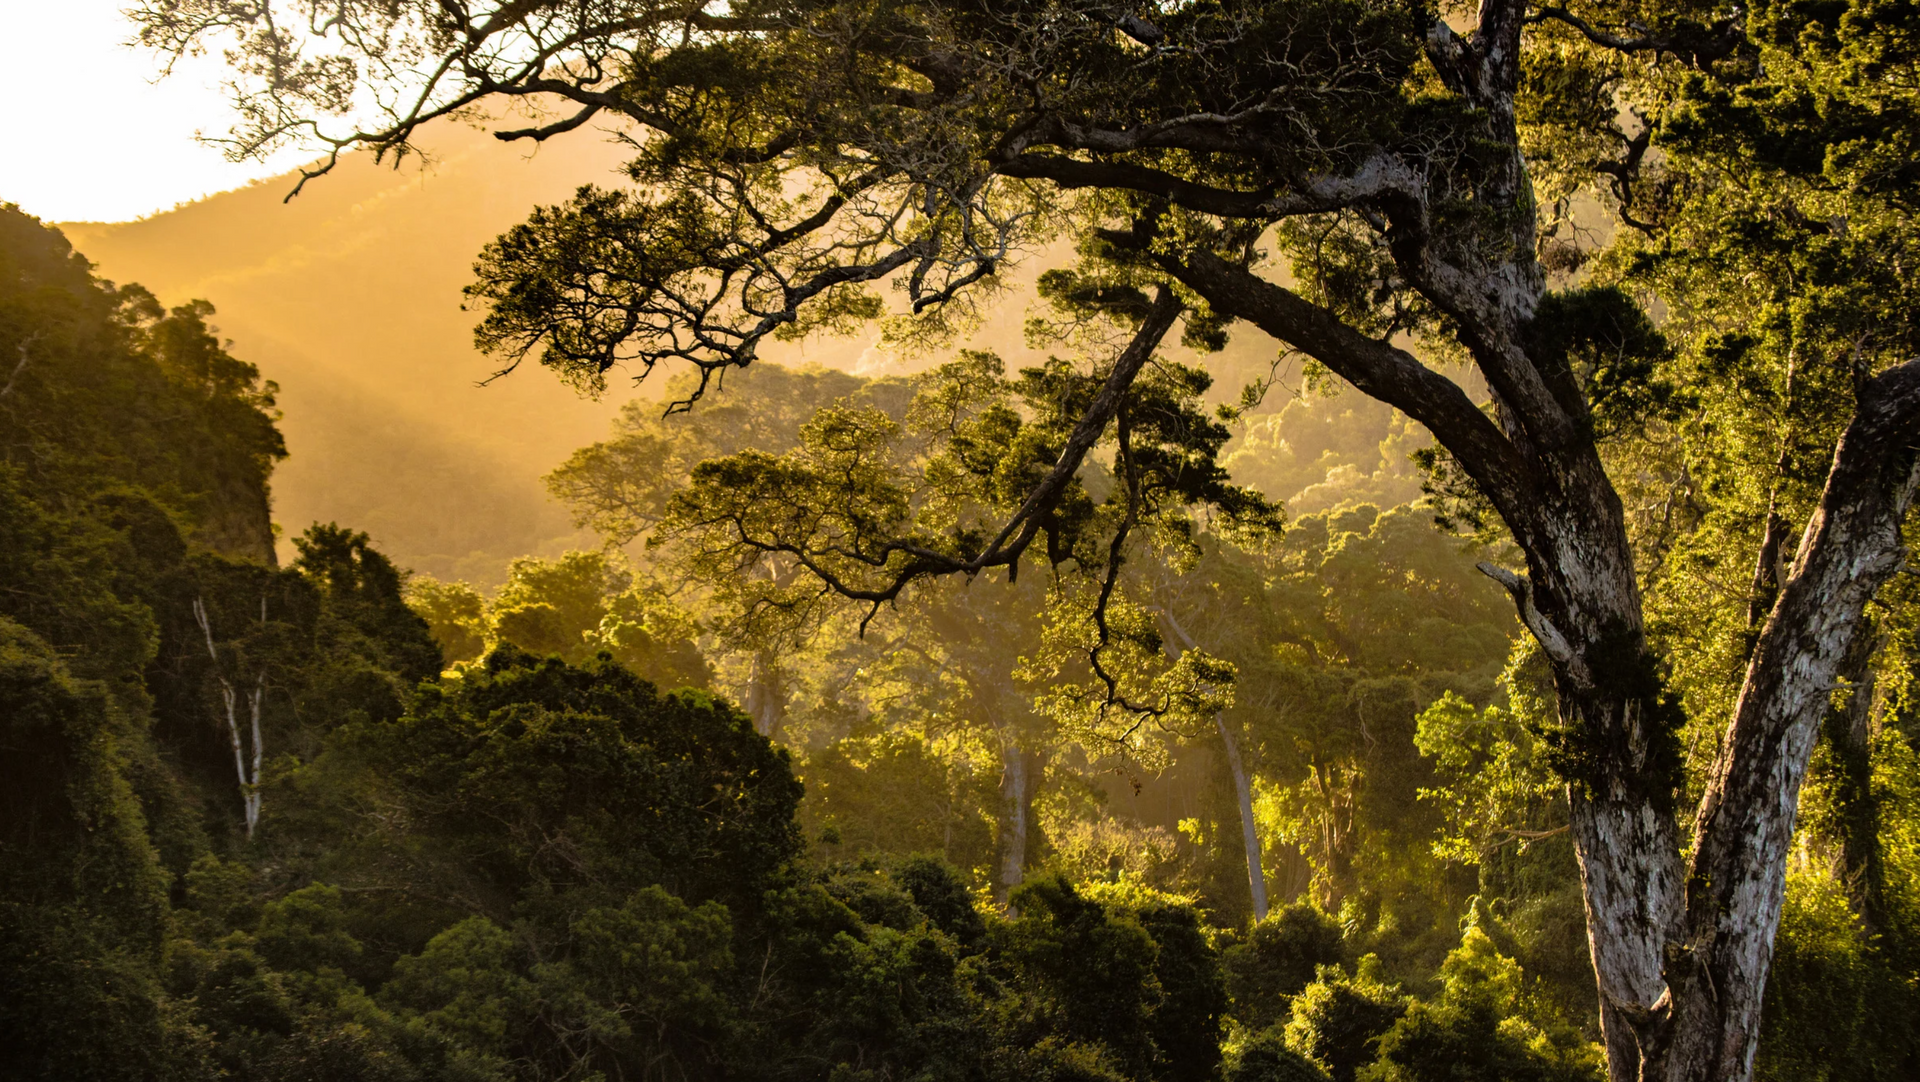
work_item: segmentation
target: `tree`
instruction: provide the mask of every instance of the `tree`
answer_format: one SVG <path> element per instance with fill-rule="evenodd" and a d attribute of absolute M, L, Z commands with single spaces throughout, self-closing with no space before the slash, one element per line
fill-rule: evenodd
<path fill-rule="evenodd" d="M 1377 1061 L 1358 1076 L 1370 1082 L 1414 1082 L 1429 1079 L 1577 1082 L 1598 1077 L 1595 1051 L 1556 1019 L 1534 1008 L 1521 967 L 1500 953 L 1484 931 L 1470 924 L 1457 950 L 1451 952 L 1440 970 L 1441 992 L 1433 1001 L 1415 1003 L 1379 1040 Z"/>
<path fill-rule="evenodd" d="M 1711 126 L 1765 177 L 1806 178 L 1813 160 L 1844 184 L 1827 211 L 1878 219 L 1903 237 L 1911 117 L 1904 15 L 1862 7 L 1729 9 L 1597 5 L 1587 13 L 1486 0 L 1468 33 L 1426 8 L 1339 0 L 1282 4 L 756 2 L 716 9 L 675 4 L 345 4 L 323 22 L 229 0 L 150 0 L 139 13 L 146 42 L 180 52 L 227 28 L 243 34 L 241 154 L 309 134 L 336 151 L 359 144 L 403 152 L 419 124 L 486 99 L 546 98 L 571 111 L 502 136 L 543 140 L 607 113 L 655 133 L 637 143 L 632 192 L 585 189 L 566 206 L 542 209 L 483 253 L 473 295 L 489 307 L 479 337 L 514 363 L 533 352 L 573 381 L 597 387 L 614 363 L 685 360 L 706 376 L 750 361 L 765 338 L 878 314 L 862 284 L 896 276 L 922 327 L 965 317 L 968 291 L 1047 231 L 1071 231 L 1090 263 L 1131 288 L 1134 337 L 1007 525 L 921 547 L 848 595 L 885 601 L 918 576 L 1015 566 L 1096 440 L 1116 418 L 1152 349 L 1184 310 L 1199 338 L 1244 321 L 1423 424 L 1438 443 L 1439 486 L 1480 500 L 1524 553 L 1525 573 L 1490 566 L 1547 656 L 1558 698 L 1559 739 L 1613 1078 L 1744 1079 L 1751 1071 L 1795 805 L 1827 701 L 1869 600 L 1906 557 L 1900 532 L 1920 481 L 1920 367 L 1897 332 L 1825 361 L 1852 371 L 1852 399 L 1797 549 L 1758 594 L 1754 647 L 1689 832 L 1680 826 L 1682 712 L 1648 638 L 1634 546 L 1605 450 L 1659 407 L 1649 321 L 1616 290 L 1549 290 L 1549 268 L 1579 257 L 1573 195 L 1595 190 L 1629 227 L 1699 223 L 1712 198 L 1646 165 L 1662 108 L 1732 100 L 1737 123 Z M 375 130 L 329 136 L 320 121 L 367 93 L 391 110 Z M 1436 364 L 1464 360 L 1485 383 L 1489 410 Z M 1274 254 L 1291 259 L 1292 286 L 1260 274 L 1256 262 Z M 1785 130 L 1795 161 L 1748 153 Z M 1620 54 L 1656 60 L 1646 80 L 1623 77 Z M 1649 222 L 1640 212 L 1664 203 L 1677 217 Z"/>
<path fill-rule="evenodd" d="M 1248 776 L 1274 786 L 1281 836 L 1307 859 L 1319 900 L 1334 911 L 1361 887 L 1363 866 L 1380 895 L 1408 895 L 1383 880 L 1408 864 L 1393 836 L 1410 834 L 1413 791 L 1423 779 L 1408 739 L 1414 714 L 1444 688 L 1476 695 L 1507 646 L 1514 621 L 1497 588 L 1474 569 L 1469 547 L 1433 528 L 1429 514 L 1411 506 L 1384 511 L 1364 503 L 1295 518 L 1281 539 L 1245 552 L 1227 544 L 1208 545 L 1201 563 L 1185 574 L 1163 574 L 1154 594 L 1165 606 L 1176 645 L 1185 629 L 1221 645 L 1213 651 L 1235 666 L 1235 706 L 1215 721 L 1224 734 L 1235 732 L 1227 758 L 1244 757 Z M 1257 851 L 1250 791 L 1237 792 L 1250 867 Z"/>
<path fill-rule="evenodd" d="M 693 469 L 701 462 L 750 451 L 780 455 L 799 442 L 800 429 L 818 410 L 846 401 L 897 414 L 904 409 L 907 387 L 900 379 L 867 380 L 815 367 L 792 369 L 769 365 L 758 368 L 715 408 L 669 422 L 637 402 L 624 407 L 610 438 L 580 449 L 546 478 L 550 491 L 571 508 L 577 524 L 594 529 L 609 546 L 633 550 L 647 544 L 641 576 L 683 587 L 688 554 L 671 546 L 661 550 L 658 530 L 674 496 L 688 486 Z M 772 628 L 729 603 L 736 593 L 725 580 L 707 583 L 709 597 L 681 601 L 710 617 L 712 645 L 745 669 L 741 701 L 762 735 L 780 736 L 797 681 L 793 659 L 813 636 L 793 628 Z M 796 576 L 791 562 L 771 555 L 736 570 L 748 580 L 787 584 Z"/>
<path fill-rule="evenodd" d="M 700 691 L 665 694 L 614 662 L 595 658 L 580 668 L 504 645 L 452 686 L 425 684 L 402 719 L 363 722 L 335 745 L 334 757 L 368 765 L 388 788 L 366 802 L 373 807 L 398 800 L 411 832 L 433 838 L 420 878 L 445 878 L 453 895 L 475 898 L 474 910 L 502 921 L 523 892 L 554 897 L 570 918 L 591 904 L 618 905 L 631 889 L 658 883 L 691 900 L 752 901 L 800 846 L 791 816 L 800 795 L 782 753 L 768 745 L 738 712 Z M 385 839 L 401 861 L 412 843 L 404 835 Z"/>

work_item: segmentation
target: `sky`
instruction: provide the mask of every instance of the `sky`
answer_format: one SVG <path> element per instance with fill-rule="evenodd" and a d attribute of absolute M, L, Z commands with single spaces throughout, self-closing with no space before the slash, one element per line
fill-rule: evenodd
<path fill-rule="evenodd" d="M 225 133 L 231 116 L 219 86 L 224 70 L 216 54 L 184 62 L 170 78 L 156 81 L 161 63 L 155 54 L 125 45 L 135 31 L 122 12 L 133 0 L 0 0 L 0 114 L 7 138 L 0 146 L 0 202 L 12 202 L 46 221 L 128 221 L 286 171 L 314 156 L 311 152 L 285 151 L 266 162 L 225 162 L 220 150 L 196 142 L 196 132 Z"/>

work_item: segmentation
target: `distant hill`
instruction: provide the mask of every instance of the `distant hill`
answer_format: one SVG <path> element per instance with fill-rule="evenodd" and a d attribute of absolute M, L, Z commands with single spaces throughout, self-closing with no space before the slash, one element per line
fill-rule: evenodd
<path fill-rule="evenodd" d="M 511 557 L 592 544 L 547 497 L 540 478 L 576 448 L 602 437 L 621 403 L 638 394 L 657 398 L 658 388 L 617 381 L 603 401 L 586 400 L 534 366 L 487 387 L 477 385 L 497 367 L 470 344 L 475 315 L 459 307 L 473 259 L 485 243 L 524 218 L 535 204 L 562 201 L 581 183 L 610 182 L 623 157 L 617 144 L 590 137 L 554 140 L 534 151 L 464 126 L 444 126 L 428 140 L 429 166 L 410 162 L 398 171 L 357 154 L 287 203 L 294 177 L 277 177 L 128 223 L 63 223 L 60 227 L 106 278 L 143 283 L 169 305 L 204 297 L 219 309 L 213 321 L 239 355 L 278 382 L 290 457 L 273 477 L 275 520 L 289 537 L 317 519 L 366 530 L 397 563 L 438 577 L 497 582 Z M 868 370 L 885 361 L 861 340 L 769 346 L 770 360 Z M 980 338 L 1018 352 L 1019 310 Z"/>
<path fill-rule="evenodd" d="M 494 581 L 512 555 L 556 550 L 577 539 L 564 511 L 547 500 L 539 478 L 576 447 L 597 438 L 630 390 L 624 383 L 600 403 L 582 398 L 536 369 L 480 388 L 493 366 L 470 345 L 474 317 L 459 307 L 479 247 L 541 203 L 562 200 L 580 184 L 604 179 L 621 158 L 614 146 L 591 138 L 557 141 L 532 154 L 471 129 L 450 126 L 439 132 L 426 170 L 411 162 L 399 172 L 357 156 L 286 204 L 292 178 L 275 178 L 127 224 L 67 223 L 60 227 L 108 279 L 142 282 L 169 305 L 206 297 L 219 309 L 214 321 L 240 355 L 278 382 L 290 457 L 273 477 L 275 519 L 290 536 L 317 519 L 365 529 L 400 564 L 439 576 Z"/>
<path fill-rule="evenodd" d="M 611 182 L 622 157 L 618 144 L 590 137 L 555 140 L 533 151 L 470 128 L 446 125 L 427 141 L 429 166 L 410 162 L 399 171 L 357 155 L 286 203 L 293 177 L 274 178 L 130 223 L 66 223 L 60 227 L 107 279 L 142 282 L 169 305 L 205 297 L 219 309 L 213 321 L 234 351 L 278 383 L 290 456 L 273 477 L 274 519 L 290 537 L 318 520 L 366 530 L 397 563 L 438 577 L 497 583 L 511 557 L 593 544 L 547 496 L 540 478 L 576 448 L 601 438 L 624 400 L 660 391 L 619 380 L 600 402 L 583 398 L 534 366 L 485 387 L 478 385 L 496 366 L 471 346 L 475 314 L 461 310 L 461 292 L 479 248 L 539 204 L 561 201 L 582 183 Z M 868 338 L 769 347 L 770 361 L 820 363 L 865 374 L 931 363 L 881 354 Z M 997 349 L 1015 366 L 1038 359 L 1022 343 L 1026 291 L 1016 288 L 967 345 Z M 1249 333 L 1212 363 L 1218 399 L 1232 399 L 1244 381 L 1267 369 L 1272 345 Z M 1022 285 L 1053 259 L 1042 255 L 1014 273 Z"/>

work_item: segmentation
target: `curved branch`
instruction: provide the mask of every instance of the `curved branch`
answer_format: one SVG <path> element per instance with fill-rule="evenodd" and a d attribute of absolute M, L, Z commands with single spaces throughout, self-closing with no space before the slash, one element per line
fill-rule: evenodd
<path fill-rule="evenodd" d="M 1454 381 L 1430 369 L 1404 350 L 1364 335 L 1341 321 L 1334 313 L 1209 252 L 1201 251 L 1182 262 L 1170 255 L 1156 255 L 1161 266 L 1209 302 L 1216 312 L 1242 319 L 1315 358 L 1365 394 L 1390 404 L 1429 429 L 1487 493 L 1515 505 L 1499 509 L 1519 515 L 1532 485 L 1528 469 L 1509 440 Z"/>
<path fill-rule="evenodd" d="M 603 106 L 597 102 L 588 105 L 573 116 L 549 125 L 530 128 L 498 131 L 493 134 L 495 138 L 502 141 L 513 141 L 530 138 L 539 143 L 551 137 L 575 130 L 583 125 L 602 110 Z"/>
<path fill-rule="evenodd" d="M 699 526 L 727 522 L 737 543 L 761 552 L 787 554 L 836 595 L 870 605 L 861 630 L 882 605 L 893 602 L 910 583 L 925 577 L 956 574 L 972 575 L 994 567 L 1008 567 L 1010 577 L 1017 574 L 1018 564 L 1084 460 L 1118 412 L 1128 390 L 1184 308 L 1173 290 L 1162 286 L 1142 323 L 1066 440 L 1054 465 L 1012 513 L 992 541 L 972 557 L 955 556 L 905 538 L 886 539 L 868 549 L 818 548 L 805 539 L 755 537 L 737 515 L 727 514 Z M 837 556 L 872 568 L 886 568 L 897 555 L 910 558 L 878 584 L 864 585 L 849 580 L 821 561 L 823 556 Z"/>
<path fill-rule="evenodd" d="M 1744 21 L 1738 17 L 1724 19 L 1708 27 L 1687 21 L 1679 22 L 1675 31 L 1660 33 L 1644 32 L 1644 28 L 1634 27 L 1638 35 L 1630 37 L 1600 29 L 1563 7 L 1546 5 L 1527 18 L 1528 23 L 1554 21 L 1570 27 L 1594 45 L 1629 54 L 1643 52 L 1674 55 L 1685 60 L 1694 67 L 1703 68 L 1734 53 L 1745 40 Z"/>
<path fill-rule="evenodd" d="M 1334 211 L 1388 195 L 1408 197 L 1418 190 L 1419 179 L 1414 169 L 1399 157 L 1382 152 L 1370 155 L 1350 172 L 1314 175 L 1292 185 L 1284 193 L 1235 191 L 1197 183 L 1157 169 L 1128 163 L 1087 161 L 1034 151 L 1014 156 L 994 166 L 997 174 L 1020 179 L 1045 179 L 1066 190 L 1093 187 L 1129 190 L 1159 197 L 1188 209 L 1221 217 L 1271 219 Z"/>

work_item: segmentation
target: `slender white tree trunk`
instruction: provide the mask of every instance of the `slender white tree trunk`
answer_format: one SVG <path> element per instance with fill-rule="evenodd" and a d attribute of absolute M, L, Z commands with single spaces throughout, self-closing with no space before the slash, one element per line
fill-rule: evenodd
<path fill-rule="evenodd" d="M 1239 747 L 1223 715 L 1216 715 L 1215 724 L 1223 744 L 1234 785 L 1241 824 L 1241 832 L 1247 867 L 1253 913 L 1256 921 L 1264 920 L 1268 912 L 1268 898 L 1262 864 L 1261 849 L 1253 809 L 1249 776 L 1244 766 Z"/>
<path fill-rule="evenodd" d="M 999 873 L 995 894 L 1003 904 L 1023 880 L 1027 851 L 1027 839 L 1031 825 L 1031 805 L 1037 782 L 1036 757 L 1024 749 L 1009 735 L 1003 741 L 999 857 Z"/>
<path fill-rule="evenodd" d="M 239 787 L 243 800 L 244 818 L 248 840 L 253 839 L 261 813 L 262 797 L 259 786 L 264 748 L 261 719 L 264 695 L 264 673 L 260 674 L 248 697 L 251 743 L 251 764 L 246 750 L 238 714 L 238 692 L 221 668 L 208 614 L 202 599 L 196 597 L 192 603 L 193 611 L 220 686 L 225 718 Z M 264 599 L 262 609 L 264 621 Z"/>
<path fill-rule="evenodd" d="M 249 698 L 252 746 L 251 779 L 242 785 L 246 800 L 245 813 L 248 838 L 253 836 L 261 814 L 262 798 L 260 783 L 262 772 L 264 744 L 261 723 L 264 692 L 264 672 L 257 679 Z"/>
<path fill-rule="evenodd" d="M 1266 918 L 1269 906 L 1262 862 L 1262 850 L 1253 809 L 1249 775 L 1245 768 L 1239 745 L 1223 715 L 1216 714 L 1214 721 L 1221 740 L 1235 789 L 1237 807 L 1240 819 L 1242 842 L 1247 866 L 1252 910 L 1256 921 Z M 1194 648 L 1195 642 L 1169 610 L 1162 609 L 1161 613 L 1178 642 L 1167 640 L 1166 651 L 1170 659 L 1177 662 L 1184 650 Z"/>

